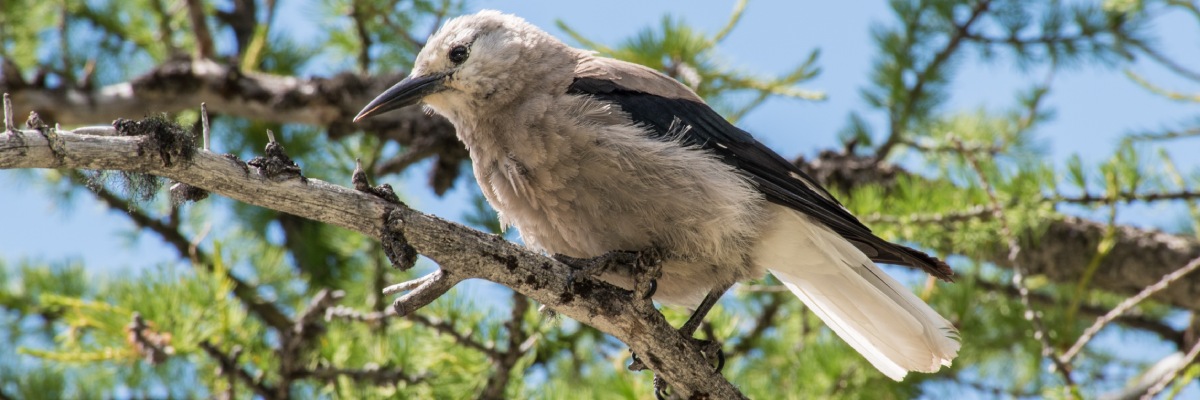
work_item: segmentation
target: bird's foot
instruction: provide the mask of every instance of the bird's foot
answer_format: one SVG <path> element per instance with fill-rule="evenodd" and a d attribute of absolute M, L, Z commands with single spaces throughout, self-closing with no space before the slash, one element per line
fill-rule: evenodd
<path fill-rule="evenodd" d="M 633 292 L 635 301 L 641 300 L 643 306 L 653 310 L 653 304 L 651 300 L 658 288 L 658 279 L 661 278 L 662 270 L 663 251 L 656 248 L 650 248 L 637 253 L 637 258 L 634 264 L 634 270 L 632 275 L 634 283 Z"/>
<path fill-rule="evenodd" d="M 715 340 L 706 340 L 689 337 L 686 338 L 691 341 L 698 347 L 701 354 L 709 364 L 717 373 L 721 373 L 725 364 L 725 357 L 722 344 Z M 662 377 L 655 373 L 653 380 L 656 399 L 663 399 L 670 398 L 669 385 Z M 644 362 L 635 354 L 632 353 L 632 360 L 627 368 L 632 371 L 640 371 L 648 369 Z"/>
<path fill-rule="evenodd" d="M 577 258 L 555 253 L 552 258 L 571 267 L 567 281 L 567 291 L 571 291 L 579 280 L 583 278 L 596 278 L 606 273 L 613 272 L 623 275 L 633 277 L 635 298 L 650 299 L 657 289 L 657 279 L 661 274 L 661 251 L 656 249 L 650 249 L 641 251 L 625 251 L 621 250 L 611 251 L 600 256 L 592 258 Z"/>

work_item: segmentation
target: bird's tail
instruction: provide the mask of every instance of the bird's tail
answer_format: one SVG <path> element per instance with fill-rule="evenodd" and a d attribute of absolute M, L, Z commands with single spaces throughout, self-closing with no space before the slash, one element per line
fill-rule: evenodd
<path fill-rule="evenodd" d="M 772 206 L 775 218 L 756 251 L 756 262 L 769 270 L 780 280 L 836 333 L 888 377 L 900 381 L 909 371 L 934 372 L 944 365 L 948 367 L 960 348 L 957 329 L 904 286 L 881 270 L 853 245 L 826 227 L 794 211 L 778 206 Z"/>

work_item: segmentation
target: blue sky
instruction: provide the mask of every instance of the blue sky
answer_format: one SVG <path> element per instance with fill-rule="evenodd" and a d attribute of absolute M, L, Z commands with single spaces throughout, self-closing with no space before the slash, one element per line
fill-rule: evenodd
<path fill-rule="evenodd" d="M 872 22 L 892 22 L 885 2 L 784 1 L 751 3 L 740 25 L 724 42 L 721 53 L 727 65 L 754 72 L 781 74 L 798 64 L 813 48 L 821 48 L 820 75 L 802 87 L 827 92 L 827 102 L 808 102 L 785 99 L 771 100 L 744 118 L 739 124 L 784 156 L 806 155 L 837 146 L 836 132 L 842 128 L 851 109 L 862 112 L 880 129 L 883 114 L 869 112 L 858 93 L 866 83 L 874 52 L 870 32 Z M 99 275 L 174 260 L 176 255 L 152 235 L 128 234 L 133 227 L 126 218 L 83 195 L 67 206 L 9 170 L 0 173 L 0 257 L 9 260 L 28 258 L 55 260 L 70 257 L 84 259 Z M 1111 155 L 1120 134 L 1198 119 L 1197 104 L 1175 103 L 1147 92 L 1127 79 L 1120 70 L 1089 67 L 1062 71 L 1056 76 L 1048 102 L 1056 112 L 1056 118 L 1037 132 L 1049 155 L 1059 166 L 1072 153 L 1092 162 Z M 665 13 L 679 16 L 700 29 L 713 32 L 725 24 L 734 1 L 643 1 L 615 0 L 596 2 L 477 0 L 467 10 L 491 8 L 514 13 L 562 37 L 553 22 L 560 18 L 582 34 L 601 43 L 616 43 L 646 26 L 656 26 Z M 1028 75 L 1017 72 L 1002 58 L 990 65 L 966 61 L 953 83 L 949 110 L 999 109 L 1013 105 L 1015 94 L 1043 76 L 1037 70 Z M 1174 55 L 1181 65 L 1200 65 L 1200 29 L 1185 15 L 1157 19 L 1154 27 L 1166 54 Z M 392 179 L 393 185 L 402 186 L 414 207 L 452 219 L 459 219 L 470 190 L 456 189 L 444 197 L 434 196 L 424 185 L 425 171 L 417 170 Z M 311 14 L 323 9 L 311 0 L 283 0 L 280 28 L 300 38 L 312 34 L 294 21 L 319 20 Z M 1132 207 L 1120 217 L 1123 222 L 1144 226 L 1176 226 L 1181 207 Z M 1173 142 L 1170 150 L 1185 172 L 1200 170 L 1200 146 L 1200 140 Z M 1160 85 L 1195 92 L 1200 88 L 1166 73 L 1162 68 L 1143 62 L 1133 68 Z"/>
<path fill-rule="evenodd" d="M 725 41 L 720 52 L 728 65 L 749 71 L 780 74 L 799 64 L 811 49 L 820 48 L 822 74 L 802 87 L 826 92 L 829 99 L 821 103 L 775 98 L 745 117 L 739 124 L 785 156 L 809 154 L 838 145 L 835 133 L 843 127 L 849 110 L 868 110 L 857 92 L 865 85 L 873 51 L 869 30 L 871 22 L 890 21 L 890 12 L 883 3 L 801 2 L 751 2 L 739 27 Z M 0 229 L 0 254 L 9 259 L 25 257 L 51 258 L 77 257 L 89 260 L 90 267 L 106 270 L 123 266 L 143 266 L 155 261 L 173 260 L 174 254 L 149 235 L 126 235 L 132 226 L 124 217 L 83 196 L 66 206 L 19 178 L 16 172 L 2 171 L 0 183 L 0 222 L 22 229 Z M 1058 116 L 1038 132 L 1050 155 L 1060 165 L 1070 154 L 1080 154 L 1086 160 L 1098 161 L 1111 154 L 1121 133 L 1196 119 L 1196 105 L 1169 101 L 1143 90 L 1123 76 L 1120 70 L 1088 67 L 1058 73 L 1048 101 Z M 586 36 L 603 43 L 617 43 L 645 26 L 655 26 L 666 12 L 683 18 L 700 29 L 715 31 L 727 21 L 733 2 L 653 2 L 624 0 L 597 2 L 478 0 L 468 10 L 490 8 L 515 13 L 561 37 L 553 22 L 560 18 Z M 1014 71 L 1002 61 L 989 65 L 967 62 L 955 80 L 949 108 L 958 110 L 997 109 L 1013 105 L 1014 94 L 1042 75 L 1028 76 Z M 1200 65 L 1200 31 L 1184 15 L 1160 19 L 1156 27 L 1167 54 L 1174 54 L 1182 65 Z M 423 186 L 424 172 L 417 170 L 400 179 L 413 203 L 421 209 L 455 219 L 469 191 L 459 189 L 440 199 Z M 1174 226 L 1179 207 L 1134 208 L 1121 217 L 1125 222 L 1145 226 Z M 1195 171 L 1200 162 L 1187 154 L 1200 154 L 1200 141 L 1173 142 L 1171 150 L 1185 171 Z M 279 21 L 301 21 L 320 8 L 309 0 L 286 0 Z M 1141 63 L 1134 68 L 1164 86 L 1196 89 L 1151 64 Z M 311 35 L 309 30 L 286 24 L 280 27 L 299 36 Z M 867 114 L 877 128 L 883 126 L 880 113 Z"/>

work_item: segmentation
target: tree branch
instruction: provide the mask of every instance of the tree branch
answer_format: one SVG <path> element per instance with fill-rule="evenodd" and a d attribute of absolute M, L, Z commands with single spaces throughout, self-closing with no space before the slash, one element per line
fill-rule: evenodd
<path fill-rule="evenodd" d="M 1151 295 L 1168 287 L 1172 283 L 1182 278 L 1200 267 L 1200 258 L 1196 258 L 1181 268 L 1165 276 L 1158 282 L 1147 287 L 1136 295 L 1128 298 L 1123 301 L 1110 311 L 1096 320 L 1061 357 L 1062 361 L 1069 363 L 1074 356 L 1079 353 L 1088 342 L 1105 326 Z"/>
<path fill-rule="evenodd" d="M 394 385 L 399 382 L 405 382 L 410 384 L 422 382 L 427 378 L 423 375 L 411 376 L 396 368 L 385 369 L 377 365 L 369 365 L 360 369 L 354 369 L 330 367 L 319 367 L 300 370 L 293 373 L 297 379 L 312 378 L 325 381 L 332 381 L 345 376 L 355 381 L 362 381 L 371 382 L 379 386 Z"/>
<path fill-rule="evenodd" d="M 989 8 L 991 0 L 979 0 L 972 8 L 971 13 L 963 23 L 955 25 L 955 29 L 948 39 L 946 44 L 922 70 L 916 73 L 914 85 L 908 91 L 907 99 L 903 104 L 901 109 L 897 110 L 892 106 L 890 118 L 890 127 L 888 136 L 876 151 L 875 156 L 876 163 L 881 162 L 890 152 L 893 147 L 901 142 L 906 128 L 918 101 L 926 94 L 925 89 L 930 77 L 950 59 L 964 39 L 969 35 L 969 30 Z"/>
<path fill-rule="evenodd" d="M 228 355 L 206 340 L 199 342 L 199 346 L 215 360 L 217 361 L 222 373 L 235 377 L 251 388 L 255 393 L 264 398 L 274 398 L 275 389 L 271 387 L 260 379 L 254 377 L 247 371 L 237 364 L 236 354 L 240 354 L 240 349 L 234 349 L 235 355 Z"/>
<path fill-rule="evenodd" d="M 138 118 L 154 113 L 167 113 L 190 109 L 205 101 L 213 113 L 268 122 L 306 124 L 327 127 L 331 138 L 336 139 L 359 130 L 364 130 L 385 140 L 395 141 L 408 151 L 380 163 L 378 172 L 396 172 L 401 168 L 430 157 L 436 157 L 435 169 L 430 174 L 430 183 L 437 193 L 444 193 L 458 176 L 461 164 L 469 157 L 465 148 L 457 139 L 453 126 L 444 118 L 427 115 L 418 107 L 409 107 L 355 124 L 349 123 L 362 106 L 402 78 L 403 74 L 364 75 L 344 73 L 327 78 L 314 77 L 305 79 L 254 72 L 240 72 L 235 67 L 209 60 L 171 59 L 133 80 L 103 87 L 93 91 L 70 88 L 36 86 L 18 79 L 21 74 L 5 69 L 4 81 L 0 81 L 0 91 L 11 93 L 13 101 L 22 108 L 13 111 L 24 114 L 35 111 L 44 119 L 66 125 L 109 124 L 115 117 Z"/>
<path fill-rule="evenodd" d="M 1017 289 L 1020 301 L 1026 311 L 1025 317 L 1032 325 L 1035 330 L 1034 336 L 1041 344 L 1042 348 L 1041 355 L 1045 358 L 1050 358 L 1055 368 L 1062 376 L 1068 393 L 1076 391 L 1069 364 L 1058 356 L 1056 349 L 1051 342 L 1040 312 L 1034 307 L 1030 297 L 1030 293 L 1025 280 L 1028 276 L 1027 270 L 1018 260 L 1021 249 L 1018 239 L 1010 227 L 1002 205 L 998 198 L 994 188 L 989 181 L 986 173 L 972 153 L 963 151 L 964 157 L 972 167 L 991 204 L 993 217 L 1000 225 L 1000 233 L 1005 241 L 1008 248 L 1007 260 L 1011 265 L 1014 271 L 1011 281 Z M 960 141 L 954 140 L 955 144 L 962 150 Z"/>
<path fill-rule="evenodd" d="M 198 58 L 203 59 L 209 59 L 215 57 L 215 48 L 212 36 L 208 27 L 206 15 L 203 5 L 200 0 L 186 0 L 189 15 L 196 41 L 197 46 Z"/>
<path fill-rule="evenodd" d="M 442 282 L 454 283 L 471 277 L 500 283 L 567 316 L 612 335 L 630 346 L 652 370 L 672 384 L 675 392 L 685 397 L 745 398 L 738 390 L 708 365 L 696 344 L 679 334 L 655 309 L 640 306 L 631 292 L 590 278 L 569 280 L 570 267 L 493 235 L 487 234 L 360 192 L 314 179 L 281 179 L 267 176 L 237 161 L 206 151 L 198 151 L 188 160 L 173 159 L 168 165 L 152 136 L 129 136 L 112 128 L 90 128 L 86 131 L 104 135 L 87 135 L 66 131 L 43 132 L 28 130 L 0 136 L 0 168 L 74 168 L 139 172 L 163 176 L 247 203 L 320 221 L 379 238 L 387 231 L 399 232 L 417 251 L 437 262 L 442 268 L 396 302 L 401 311 L 410 311 L 404 300 L 411 296 L 420 297 L 425 289 L 444 290 Z"/>
<path fill-rule="evenodd" d="M 1193 259 L 1200 257 L 1200 243 L 1195 238 L 1128 226 L 1117 226 L 1112 250 L 1102 259 L 1093 276 L 1092 287 L 1114 293 L 1132 296 Z M 1108 228 L 1107 224 L 1059 214 L 1045 222 L 1045 229 L 1040 232 L 1018 232 L 1022 249 L 1017 261 L 1027 269 L 1030 275 L 1042 275 L 1055 282 L 1075 285 L 1086 266 L 1078 259 L 1095 254 Z M 899 179 L 908 178 L 929 183 L 933 181 L 891 164 L 872 164 L 873 158 L 849 153 L 824 151 L 811 161 L 800 159 L 795 163 L 825 186 L 846 192 L 853 188 L 868 185 L 878 185 L 885 188 L 894 187 Z M 1156 301 L 1191 310 L 1200 310 L 1200 275 L 1191 275 L 1180 280 L 1153 296 Z M 1007 257 L 1007 247 L 999 246 L 992 249 L 978 249 L 980 261 L 990 262 L 1002 267 L 1013 268 Z M 922 243 L 938 250 L 954 250 L 940 247 L 941 243 Z M 976 211 L 991 211 L 983 209 L 972 209 L 964 213 L 974 216 Z"/>

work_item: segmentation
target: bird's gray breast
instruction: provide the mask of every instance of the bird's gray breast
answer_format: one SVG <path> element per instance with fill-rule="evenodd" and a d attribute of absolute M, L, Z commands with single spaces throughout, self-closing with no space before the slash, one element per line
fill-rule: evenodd
<path fill-rule="evenodd" d="M 739 172 L 703 150 L 653 138 L 606 105 L 579 96 L 564 96 L 558 106 L 522 123 L 483 125 L 465 134 L 473 139 L 467 143 L 473 159 L 476 177 L 490 204 L 499 211 L 502 224 L 516 226 L 526 244 L 542 251 L 578 257 L 595 257 L 614 250 L 640 250 L 655 246 L 667 251 L 674 261 L 664 266 L 664 279 L 660 281 L 660 290 L 673 291 L 668 276 L 731 283 L 749 274 L 745 260 L 750 239 L 757 234 L 763 206 L 762 197 Z M 696 287 L 701 296 L 707 287 Z"/>

